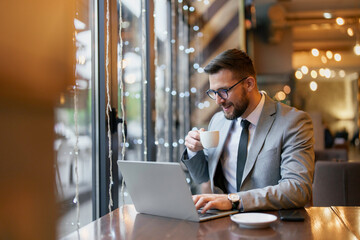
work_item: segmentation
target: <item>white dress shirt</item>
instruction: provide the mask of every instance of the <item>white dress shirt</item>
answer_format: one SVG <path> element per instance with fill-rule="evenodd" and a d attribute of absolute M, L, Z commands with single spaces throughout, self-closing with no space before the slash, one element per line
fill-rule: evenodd
<path fill-rule="evenodd" d="M 241 122 L 242 118 L 240 117 L 233 121 L 232 127 L 229 134 L 225 144 L 223 152 L 220 158 L 222 165 L 222 167 L 226 181 L 227 189 L 229 193 L 233 193 L 237 192 L 237 183 L 236 179 L 237 165 L 238 147 L 242 130 Z M 249 114 L 249 115 L 246 119 L 251 123 L 249 126 L 249 142 L 247 147 L 248 151 L 253 141 L 254 132 L 255 132 L 258 121 L 264 105 L 265 98 L 263 93 L 261 99 L 255 110 Z"/>

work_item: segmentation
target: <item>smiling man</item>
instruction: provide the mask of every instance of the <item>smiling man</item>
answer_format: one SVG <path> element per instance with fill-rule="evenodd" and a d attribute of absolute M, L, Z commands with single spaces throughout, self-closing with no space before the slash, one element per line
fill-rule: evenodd
<path fill-rule="evenodd" d="M 214 208 L 219 210 L 237 209 L 242 211 L 265 210 L 304 207 L 312 197 L 312 184 L 314 167 L 313 128 L 311 119 L 307 113 L 272 100 L 265 93 L 258 90 L 255 70 L 251 59 L 242 51 L 235 49 L 231 49 L 220 54 L 205 67 L 205 72 L 209 74 L 210 89 L 205 93 L 222 108 L 222 112 L 215 113 L 209 124 L 208 130 L 218 130 L 220 134 L 220 141 L 216 148 L 204 149 L 200 141 L 199 131 L 190 131 L 186 137 L 185 142 L 186 147 L 182 158 L 196 184 L 210 181 L 213 194 L 206 194 L 194 195 L 193 199 L 197 209 L 203 208 L 202 213 Z"/>

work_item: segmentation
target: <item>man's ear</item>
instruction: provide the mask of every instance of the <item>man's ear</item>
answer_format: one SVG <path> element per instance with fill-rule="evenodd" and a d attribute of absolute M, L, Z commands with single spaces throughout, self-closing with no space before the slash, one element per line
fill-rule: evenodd
<path fill-rule="evenodd" d="M 245 81 L 245 82 L 248 92 L 250 92 L 254 89 L 256 85 L 256 81 L 255 78 L 254 78 L 251 76 L 249 76 Z"/>

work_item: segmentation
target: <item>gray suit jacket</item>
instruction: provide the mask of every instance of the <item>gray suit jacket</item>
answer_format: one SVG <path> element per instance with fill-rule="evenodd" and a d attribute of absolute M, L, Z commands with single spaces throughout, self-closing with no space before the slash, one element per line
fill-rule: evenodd
<path fill-rule="evenodd" d="M 256 128 L 253 141 L 248 153 L 239 194 L 242 200 L 243 211 L 264 210 L 303 207 L 308 203 L 312 195 L 312 184 L 314 168 L 313 130 L 312 121 L 308 114 L 278 102 L 275 102 L 265 95 L 265 103 Z M 220 179 L 215 179 L 215 172 L 221 156 L 225 142 L 231 128 L 232 121 L 225 118 L 223 112 L 218 112 L 213 117 L 210 122 L 208 130 L 220 130 L 220 139 L 218 147 L 197 152 L 195 156 L 190 159 L 186 159 L 186 149 L 183 155 L 182 160 L 187 167 L 191 176 L 196 183 L 211 182 L 211 188 L 214 193 L 224 193 L 219 187 L 213 184 Z"/>

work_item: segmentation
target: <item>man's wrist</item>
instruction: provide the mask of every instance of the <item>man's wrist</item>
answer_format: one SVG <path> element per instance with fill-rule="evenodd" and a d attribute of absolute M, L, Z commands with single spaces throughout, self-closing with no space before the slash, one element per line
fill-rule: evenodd
<path fill-rule="evenodd" d="M 228 194 L 228 199 L 231 203 L 232 205 L 232 209 L 235 210 L 240 210 L 241 203 L 241 199 L 239 195 L 235 193 L 232 193 Z"/>

